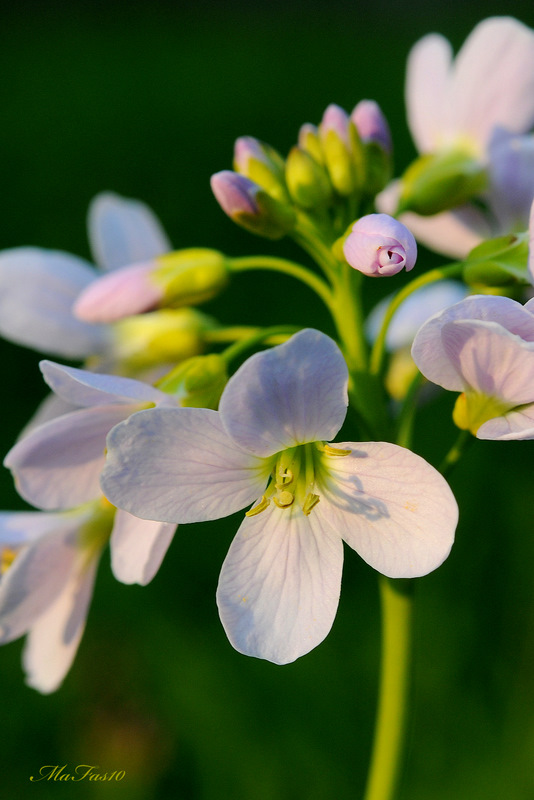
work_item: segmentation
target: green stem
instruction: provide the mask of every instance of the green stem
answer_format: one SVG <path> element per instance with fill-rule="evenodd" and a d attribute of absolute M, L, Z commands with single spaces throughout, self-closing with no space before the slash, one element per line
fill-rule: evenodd
<path fill-rule="evenodd" d="M 468 446 L 476 439 L 468 430 L 461 430 L 455 442 L 444 458 L 439 468 L 439 472 L 444 476 L 448 474 L 458 462 Z"/>
<path fill-rule="evenodd" d="M 438 268 L 425 273 L 411 282 L 397 293 L 391 302 L 386 312 L 379 332 L 374 344 L 371 355 L 370 368 L 372 374 L 378 375 L 382 372 L 385 358 L 386 348 L 386 339 L 388 328 L 395 313 L 405 300 L 414 292 L 423 287 L 432 283 L 443 279 L 455 277 L 461 275 L 463 268 L 463 263 L 459 263 L 455 263 Z"/>
<path fill-rule="evenodd" d="M 315 292 L 323 301 L 330 311 L 331 310 L 333 301 L 332 294 L 328 285 L 324 280 L 300 264 L 282 258 L 267 256 L 252 256 L 229 259 L 230 270 L 236 272 L 259 269 L 280 272 L 295 278 L 305 284 Z"/>
<path fill-rule="evenodd" d="M 256 329 L 256 332 L 244 339 L 235 342 L 227 348 L 221 354 L 227 363 L 239 357 L 244 353 L 258 344 L 266 342 L 274 338 L 285 337 L 285 341 L 301 329 L 297 326 L 289 326 L 276 326 L 260 329 Z"/>
<path fill-rule="evenodd" d="M 398 784 L 404 750 L 411 668 L 412 610 L 413 581 L 407 579 L 393 580 L 380 575 L 380 588 L 382 611 L 382 651 L 379 699 L 373 751 L 364 800 L 393 800 Z"/>
<path fill-rule="evenodd" d="M 204 332 L 203 337 L 205 341 L 211 344 L 220 344 L 231 343 L 248 339 L 258 334 L 263 333 L 264 329 L 256 326 L 241 326 L 231 326 L 216 328 Z M 284 333 L 275 334 L 266 339 L 265 343 L 272 345 L 280 344 L 287 340 L 286 328 L 284 328 Z"/>

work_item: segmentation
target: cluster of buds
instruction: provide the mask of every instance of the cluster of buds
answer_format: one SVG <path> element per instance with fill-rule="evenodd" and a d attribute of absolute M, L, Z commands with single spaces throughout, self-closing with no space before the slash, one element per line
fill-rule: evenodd
<path fill-rule="evenodd" d="M 365 208 L 369 208 L 376 194 L 382 190 L 390 178 L 392 169 L 391 140 L 388 124 L 380 108 L 374 101 L 362 100 L 350 115 L 339 106 L 332 104 L 327 108 L 319 125 L 306 124 L 301 127 L 296 144 L 285 159 L 269 145 L 249 136 L 239 138 L 235 143 L 234 158 L 234 171 L 224 170 L 212 176 L 211 183 L 214 195 L 224 211 L 236 222 L 252 232 L 273 239 L 299 231 L 302 221 L 312 217 L 315 224 L 320 226 L 330 245 Z"/>

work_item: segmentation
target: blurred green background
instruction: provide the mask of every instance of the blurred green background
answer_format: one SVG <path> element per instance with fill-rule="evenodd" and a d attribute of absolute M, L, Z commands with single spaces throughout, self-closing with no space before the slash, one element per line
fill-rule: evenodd
<path fill-rule="evenodd" d="M 534 8 L 522 2 L 376 3 L 247 2 L 175 2 L 85 3 L 74 0 L 66 4 L 20 2 L 10 11 L 1 11 L 0 248 L 33 245 L 66 250 L 89 258 L 84 219 L 91 196 L 104 189 L 144 200 L 157 212 L 175 246 L 213 246 L 230 254 L 297 253 L 289 244 L 264 242 L 234 227 L 210 196 L 209 175 L 231 165 L 233 140 L 240 134 L 255 135 L 287 153 L 303 121 L 318 122 L 330 101 L 351 109 L 362 97 L 376 98 L 392 123 L 398 171 L 413 155 L 403 105 L 404 66 L 411 44 L 431 29 L 445 34 L 457 48 L 475 24 L 485 16 L 508 12 L 534 27 Z M 371 744 L 379 657 L 379 624 L 376 576 L 353 552 L 347 550 L 341 603 L 333 630 L 322 646 L 290 666 L 280 667 L 239 655 L 229 645 L 219 623 L 214 599 L 218 572 L 240 517 L 180 529 L 157 577 L 147 588 L 122 586 L 113 579 L 105 553 L 84 639 L 72 671 L 57 694 L 45 697 L 24 686 L 20 664 L 21 640 L 1 649 L 2 700 L 1 793 L 3 797 L 182 798 L 186 800 L 341 800 L 361 797 Z M 445 566 L 418 582 L 414 711 L 402 795 L 403 800 L 531 800 L 534 796 L 534 567 L 532 444 L 476 443 L 450 479 L 462 509 L 456 544 Z M 283 277 L 243 275 L 207 309 L 223 322 L 327 324 L 315 299 Z M 1 444 L 5 453 L 45 392 L 34 353 L 0 341 L 3 374 Z M 437 464 L 455 435 L 450 418 L 453 397 L 445 396 L 422 413 L 416 436 L 417 450 Z M 126 770 L 122 783 L 29 783 L 43 765 L 93 764 L 105 771 Z M 0 479 L 3 509 L 24 508 L 5 469 Z M 381 289 L 376 282 L 365 299 L 370 306 Z M 436 257 L 422 254 L 419 267 L 437 263 Z"/>

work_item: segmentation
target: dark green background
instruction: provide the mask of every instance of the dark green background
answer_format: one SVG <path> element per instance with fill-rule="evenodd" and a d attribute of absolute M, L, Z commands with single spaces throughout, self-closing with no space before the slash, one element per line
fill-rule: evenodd
<path fill-rule="evenodd" d="M 209 175 L 231 165 L 233 140 L 240 134 L 256 135 L 287 153 L 303 121 L 318 122 L 326 105 L 334 101 L 350 110 L 362 96 L 377 99 L 391 120 L 399 170 L 414 154 L 405 123 L 402 93 L 406 55 L 414 41 L 431 30 L 441 31 L 458 47 L 478 20 L 505 10 L 499 3 L 388 3 L 292 2 L 250 3 L 23 3 L 1 15 L 0 78 L 0 248 L 31 244 L 89 256 L 84 224 L 92 195 L 106 189 L 147 201 L 160 217 L 175 246 L 212 246 L 232 254 L 297 252 L 290 245 L 265 243 L 232 226 L 209 193 Z M 347 549 L 341 604 L 332 632 L 320 647 L 291 666 L 279 667 L 234 653 L 218 621 L 214 598 L 219 568 L 240 517 L 216 523 L 181 528 L 157 577 L 147 588 L 122 586 L 113 579 L 105 553 L 86 632 L 75 664 L 59 693 L 44 698 L 22 684 L 19 641 L 0 651 L 2 697 L 1 796 L 27 798 L 179 798 L 185 800 L 337 800 L 361 797 L 370 747 L 377 683 L 379 623 L 375 574 Z M 531 800 L 534 796 L 534 573 L 532 444 L 476 443 L 450 479 L 462 510 L 456 546 L 442 569 L 418 582 L 414 709 L 403 795 L 404 800 Z M 208 309 L 224 322 L 327 324 L 315 299 L 283 277 L 243 275 Z M 44 393 L 35 354 L 1 341 L 2 391 L 1 447 L 4 454 Z M 437 463 L 455 436 L 450 419 L 451 395 L 423 411 L 416 435 L 418 451 Z M 29 782 L 44 764 L 95 764 L 105 771 L 126 770 L 120 784 Z M 3 508 L 22 508 L 6 470 L 0 481 Z M 508 0 L 506 10 L 534 26 L 532 5 Z M 370 304 L 382 288 L 373 283 L 365 302 Z M 422 254 L 418 269 L 438 261 Z"/>

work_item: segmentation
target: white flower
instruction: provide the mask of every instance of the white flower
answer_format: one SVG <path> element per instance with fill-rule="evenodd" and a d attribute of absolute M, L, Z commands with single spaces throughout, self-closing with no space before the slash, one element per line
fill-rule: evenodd
<path fill-rule="evenodd" d="M 338 606 L 344 541 L 372 566 L 390 577 L 407 577 L 425 574 L 438 566 L 450 552 L 457 520 L 457 505 L 445 480 L 421 458 L 400 446 L 380 442 L 327 444 L 341 428 L 347 408 L 347 368 L 340 351 L 331 339 L 318 331 L 304 330 L 282 345 L 250 357 L 227 383 L 218 410 L 157 408 L 140 412 L 114 428 L 108 437 L 108 460 L 102 475 L 103 492 L 114 504 L 146 519 L 185 523 L 217 519 L 233 513 L 260 499 L 246 514 L 222 567 L 217 596 L 220 616 L 231 643 L 239 651 L 278 663 L 288 663 L 315 647 L 329 632 Z"/>
<path fill-rule="evenodd" d="M 113 344 L 111 330 L 108 326 L 90 324 L 77 319 L 72 312 L 72 307 L 79 294 L 100 275 L 91 264 L 78 257 L 62 252 L 32 247 L 21 247 L 0 252 L 0 334 L 15 343 L 71 359 L 77 359 L 107 352 Z M 141 202 L 123 198 L 111 193 L 103 193 L 96 196 L 90 205 L 88 219 L 88 234 L 95 263 L 103 270 L 111 270 L 136 262 L 145 261 L 171 250 L 171 245 L 153 213 Z"/>
<path fill-rule="evenodd" d="M 139 381 L 123 377 L 97 374 L 44 361 L 40 365 L 47 383 L 62 400 L 81 408 L 54 418 L 30 430 L 7 454 L 4 463 L 13 472 L 17 488 L 22 497 L 43 510 L 70 509 L 101 498 L 99 478 L 105 459 L 105 437 L 113 426 L 141 408 L 157 405 L 176 405 L 177 399 Z M 174 534 L 175 525 L 149 523 L 119 510 L 115 518 L 111 540 L 112 566 L 116 578 L 125 583 L 148 583 L 157 570 Z"/>
<path fill-rule="evenodd" d="M 2 555 L 2 577 L 0 583 L 0 644 L 5 644 L 27 634 L 23 657 L 23 664 L 29 685 L 44 693 L 52 692 L 61 684 L 74 659 L 84 628 L 100 554 L 109 534 L 110 512 L 92 503 L 74 511 L 61 513 L 35 512 L 0 512 L 0 548 Z"/>

